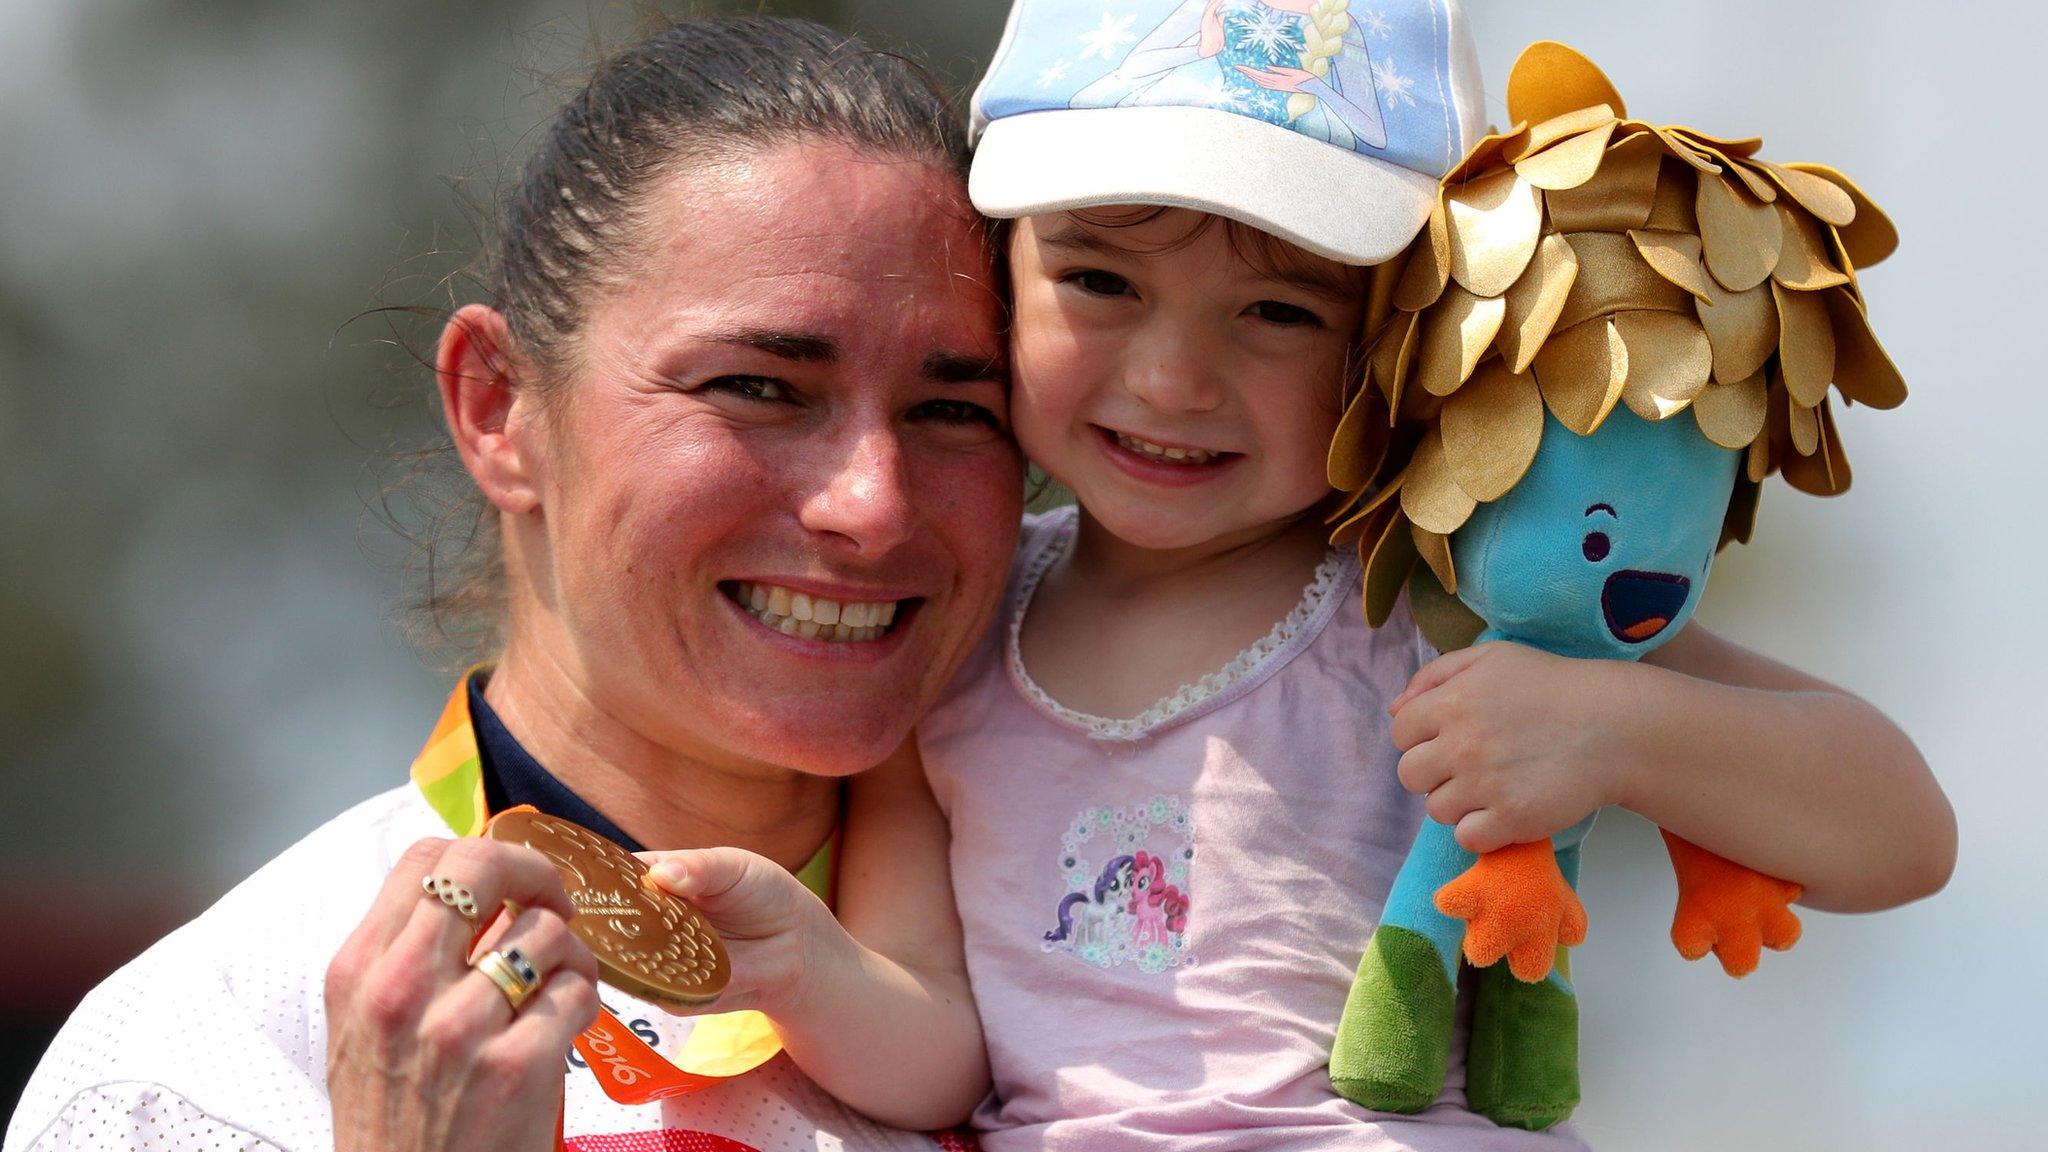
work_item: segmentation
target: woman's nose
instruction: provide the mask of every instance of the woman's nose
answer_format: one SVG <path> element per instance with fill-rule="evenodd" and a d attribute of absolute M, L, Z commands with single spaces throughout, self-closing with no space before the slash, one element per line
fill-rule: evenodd
<path fill-rule="evenodd" d="M 854 432 L 832 445 L 820 445 L 820 451 L 827 454 L 820 480 L 799 511 L 800 522 L 812 533 L 837 537 L 851 544 L 856 554 L 865 557 L 882 556 L 907 541 L 915 528 L 915 515 L 902 443 L 892 429 Z"/>

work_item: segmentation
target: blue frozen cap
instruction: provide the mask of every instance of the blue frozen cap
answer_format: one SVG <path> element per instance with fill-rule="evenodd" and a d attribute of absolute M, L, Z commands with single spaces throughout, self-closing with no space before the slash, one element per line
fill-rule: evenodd
<path fill-rule="evenodd" d="M 1325 256 L 1350 264 L 1380 263 L 1402 250 L 1424 226 L 1442 177 L 1486 130 L 1475 46 L 1456 0 L 1016 0 L 993 65 L 973 96 L 973 128 L 977 142 L 970 179 L 972 201 L 985 215 L 1009 217 L 1118 204 L 1153 204 L 1197 209 L 1243 221 Z"/>

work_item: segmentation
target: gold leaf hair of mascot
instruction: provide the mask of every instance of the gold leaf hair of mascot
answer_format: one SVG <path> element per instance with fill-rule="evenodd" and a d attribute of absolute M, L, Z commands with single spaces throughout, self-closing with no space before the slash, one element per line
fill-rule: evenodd
<path fill-rule="evenodd" d="M 1566 429 L 1590 436 L 1619 402 L 1647 421 L 1690 415 L 1711 442 L 1747 453 L 1720 539 L 1748 541 L 1762 481 L 1776 471 L 1798 490 L 1828 496 L 1847 490 L 1851 476 L 1831 408 L 1830 387 L 1846 402 L 1892 409 L 1906 397 L 1903 380 L 1871 331 L 1855 276 L 1898 244 L 1891 222 L 1846 176 L 1822 164 L 1769 162 L 1758 139 L 1720 139 L 1690 128 L 1633 121 L 1608 78 L 1584 56 L 1561 44 L 1539 41 L 1518 58 L 1507 86 L 1512 129 L 1486 137 L 1444 178 L 1427 226 L 1396 269 L 1382 269 L 1363 386 L 1351 400 L 1330 449 L 1329 479 L 1348 496 L 1334 517 L 1336 543 L 1356 541 L 1367 568 L 1367 615 L 1380 624 L 1405 584 L 1412 586 L 1418 614 L 1453 643 L 1469 640 L 1478 622 L 1451 597 L 1458 586 L 1448 539 L 1480 504 L 1499 500 L 1522 478 L 1542 441 L 1545 407 Z"/>

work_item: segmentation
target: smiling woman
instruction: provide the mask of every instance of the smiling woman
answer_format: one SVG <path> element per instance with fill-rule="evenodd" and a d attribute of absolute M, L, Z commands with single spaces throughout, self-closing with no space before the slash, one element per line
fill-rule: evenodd
<path fill-rule="evenodd" d="M 599 1009 L 594 958 L 565 925 L 576 912 L 551 866 L 530 850 L 473 838 L 488 813 L 522 803 L 590 826 L 634 849 L 736 846 L 800 876 L 813 891 L 791 915 L 826 917 L 846 778 L 891 757 L 981 634 L 1001 587 L 1020 515 L 1020 461 L 1004 423 L 1007 397 L 989 244 L 963 193 L 964 142 L 945 103 L 911 67 L 810 23 L 746 19 L 676 25 L 610 59 L 560 115 L 504 209 L 490 303 L 463 306 L 446 323 L 434 364 L 446 426 L 492 525 L 502 653 L 457 685 L 406 786 L 372 799 L 315 832 L 89 996 L 43 1062 L 8 1130 L 7 1151 L 205 1141 L 209 1146 L 368 1149 L 601 1147 L 648 1132 L 716 1148 L 932 1148 L 931 1138 L 884 1128 L 834 1102 L 829 1066 L 815 1082 L 776 1050 L 808 1044 L 826 1023 L 792 1008 L 771 1034 L 748 1012 L 683 1022 L 613 991 L 605 1004 L 700 1087 L 760 1066 L 718 1093 L 630 1103 L 564 1059 Z M 903 885 L 891 900 L 922 913 L 915 949 L 847 943 L 860 963 L 895 978 L 897 1036 L 930 1052 L 923 1023 L 973 1017 L 942 868 L 937 882 Z M 986 1073 L 975 1026 L 925 1109 L 887 1119 L 933 1126 L 972 1102 Z M 501 905 L 514 914 L 479 956 L 476 935 Z M 759 1007 L 737 982 L 720 1007 Z M 720 924 L 745 960 L 746 925 Z M 864 1055 L 889 1066 L 887 1037 Z"/>

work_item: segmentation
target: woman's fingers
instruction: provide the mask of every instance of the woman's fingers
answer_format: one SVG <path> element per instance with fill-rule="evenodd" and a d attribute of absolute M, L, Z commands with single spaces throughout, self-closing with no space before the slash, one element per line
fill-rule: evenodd
<path fill-rule="evenodd" d="M 428 838 L 416 842 L 403 853 L 386 879 L 369 910 L 346 941 L 337 960 L 358 955 L 365 962 L 383 952 L 409 922 L 420 900 L 421 878 L 429 873 L 451 842 L 444 838 Z"/>
<path fill-rule="evenodd" d="M 559 1088 L 561 1077 L 558 1054 L 567 1053 L 575 1037 L 596 1022 L 601 1005 L 594 972 L 565 968 L 554 973 L 527 1002 L 501 1040 L 503 1045 L 512 1049 L 507 1058 L 524 1066 L 535 1066 L 542 1080 Z"/>
<path fill-rule="evenodd" d="M 520 907 L 546 907 L 566 919 L 576 914 L 554 864 L 532 848 L 479 838 L 468 838 L 451 843 L 433 868 L 432 876 L 466 887 L 481 912 L 480 922 L 487 923 L 498 909 L 509 902 Z"/>
<path fill-rule="evenodd" d="M 388 877 L 372 909 L 329 966 L 326 992 L 330 1015 L 338 1017 L 357 1007 L 377 1032 L 396 1035 L 416 1026 L 430 1011 L 440 993 L 466 976 L 471 943 L 508 901 L 524 908 L 548 911 L 560 920 L 574 913 L 555 867 L 537 852 L 524 847 L 476 839 L 454 841 L 430 839 L 411 845 Z M 425 878 L 441 879 L 456 905 L 422 889 Z M 474 920 L 456 903 L 475 908 Z"/>
<path fill-rule="evenodd" d="M 564 976 L 576 976 L 593 983 L 597 978 L 596 959 L 559 916 L 547 909 L 525 909 L 512 919 L 508 928 L 486 950 L 521 959 L 537 974 L 537 990 Z M 480 1039 L 505 1029 L 523 1008 L 515 1010 L 506 992 L 474 965 L 442 996 L 437 999 L 422 1022 L 422 1033 Z M 525 1001 L 528 1008 L 538 994 L 538 990 Z"/>
<path fill-rule="evenodd" d="M 463 839 L 450 844 L 425 875 L 446 883 L 452 897 L 474 909 L 473 918 L 462 908 L 415 884 L 414 908 L 408 925 L 390 945 L 389 960 L 421 974 L 435 974 L 437 984 L 446 985 L 462 975 L 477 937 L 507 907 L 545 909 L 565 919 L 575 913 L 553 863 L 531 848 L 480 839 Z"/>

